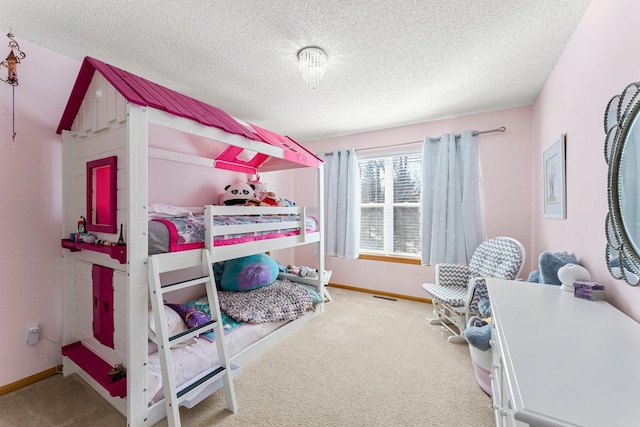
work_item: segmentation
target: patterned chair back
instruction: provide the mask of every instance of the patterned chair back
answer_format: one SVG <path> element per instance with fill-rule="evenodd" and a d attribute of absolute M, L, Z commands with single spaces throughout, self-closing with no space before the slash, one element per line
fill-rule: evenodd
<path fill-rule="evenodd" d="M 522 268 L 524 260 L 523 249 L 519 243 L 512 239 L 504 237 L 497 237 L 482 242 L 475 250 L 469 264 L 470 277 L 490 277 L 511 280 L 516 279 Z"/>
<path fill-rule="evenodd" d="M 489 277 L 510 280 L 515 280 L 520 273 L 522 269 L 526 255 L 524 249 L 520 243 L 513 239 L 505 237 L 499 237 L 487 240 L 480 244 L 474 252 L 469 264 L 470 278 L 477 278 L 475 287 L 469 290 L 472 295 L 468 295 L 470 312 L 479 313 L 478 302 L 489 297 L 485 278 Z"/>

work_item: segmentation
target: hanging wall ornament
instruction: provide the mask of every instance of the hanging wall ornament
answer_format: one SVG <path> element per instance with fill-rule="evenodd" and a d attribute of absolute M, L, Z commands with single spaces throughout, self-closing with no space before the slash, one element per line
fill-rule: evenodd
<path fill-rule="evenodd" d="M 13 39 L 13 35 L 10 31 L 7 35 L 10 41 L 8 45 L 11 50 L 5 60 L 0 63 L 1 66 L 7 68 L 7 80 L 0 78 L 1 80 L 11 85 L 13 93 L 12 106 L 12 112 L 13 114 L 12 119 L 13 129 L 12 140 L 15 140 L 16 133 L 15 128 L 15 88 L 18 84 L 17 66 L 26 56 L 26 54 L 20 50 L 19 44 Z"/>

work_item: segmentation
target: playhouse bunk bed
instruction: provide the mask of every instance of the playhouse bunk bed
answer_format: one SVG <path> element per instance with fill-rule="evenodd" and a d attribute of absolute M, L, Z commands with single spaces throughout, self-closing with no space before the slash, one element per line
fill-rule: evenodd
<path fill-rule="evenodd" d="M 291 139 L 233 118 L 220 110 L 90 57 L 85 57 L 58 128 L 63 140 L 63 230 L 64 318 L 63 349 L 65 375 L 77 373 L 124 415 L 131 426 L 154 424 L 166 415 L 158 356 L 149 338 L 151 323 L 148 267 L 156 253 L 167 252 L 179 270 L 179 253 L 207 250 L 213 263 L 308 244 L 316 244 L 318 248 L 317 271 L 324 272 L 322 162 Z M 309 207 L 200 206 L 186 209 L 203 218 L 204 240 L 184 245 L 176 240 L 175 231 L 164 231 L 172 240 L 160 249 L 153 244 L 149 197 L 151 161 L 187 163 L 195 168 L 210 167 L 226 170 L 234 177 L 307 166 L 317 171 L 316 201 Z M 301 310 L 298 317 L 249 325 L 233 320 L 232 332 L 225 334 L 231 363 L 234 369 L 297 329 L 321 312 L 323 299 L 313 295 L 323 295 L 326 276 L 320 274 L 316 280 L 305 279 L 305 289 L 314 304 L 309 310 Z M 187 135 L 188 140 L 209 143 L 220 150 L 201 155 L 188 144 L 156 144 L 157 129 Z M 190 364 L 215 363 L 217 347 L 205 339 L 197 339 L 195 344 L 171 350 L 172 355 L 184 352 L 206 355 L 206 362 L 198 361 Z M 241 218 L 279 217 L 283 222 L 227 221 L 231 215 Z M 215 390 L 214 385 L 184 404 L 194 405 Z M 94 235 L 98 241 L 79 241 L 79 226 Z M 198 372 L 176 372 L 177 382 L 187 381 Z M 226 300 L 225 292 L 218 292 L 221 307 Z M 297 288 L 284 278 L 282 286 Z M 196 298 L 184 304 L 198 304 L 202 299 Z"/>

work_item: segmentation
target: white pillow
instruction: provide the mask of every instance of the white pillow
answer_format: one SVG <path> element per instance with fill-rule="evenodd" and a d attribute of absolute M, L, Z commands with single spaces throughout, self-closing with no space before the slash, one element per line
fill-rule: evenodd
<path fill-rule="evenodd" d="M 150 204 L 149 206 L 148 213 L 150 217 L 158 218 L 177 217 L 185 217 L 193 215 L 191 211 L 185 208 L 181 207 L 163 204 Z"/>
<path fill-rule="evenodd" d="M 163 305 L 164 313 L 167 323 L 169 337 L 176 335 L 187 330 L 188 328 L 184 321 L 178 313 L 169 307 Z M 157 340 L 155 322 L 151 309 L 148 313 L 149 336 L 149 340 L 156 344 L 157 344 Z M 188 345 L 196 341 L 194 337 L 193 339 L 177 345 L 171 345 L 171 348 L 186 345 Z"/>

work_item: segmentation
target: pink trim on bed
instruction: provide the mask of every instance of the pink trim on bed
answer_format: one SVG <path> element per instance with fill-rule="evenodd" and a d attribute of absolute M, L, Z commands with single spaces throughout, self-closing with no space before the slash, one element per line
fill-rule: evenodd
<path fill-rule="evenodd" d="M 202 242 L 178 243 L 178 234 L 174 224 L 172 222 L 165 219 L 155 218 L 152 220 L 162 222 L 167 227 L 169 234 L 169 252 L 175 252 L 187 250 L 203 248 L 205 244 Z"/>
<path fill-rule="evenodd" d="M 225 239 L 214 239 L 214 246 L 225 246 L 251 242 L 255 241 L 266 240 L 296 235 L 300 234 L 298 230 L 287 232 L 276 232 L 264 235 L 252 236 L 247 236 L 235 238 Z"/>
<path fill-rule="evenodd" d="M 289 137 L 278 134 L 250 123 L 251 126 L 262 139 L 270 144 L 283 149 L 284 158 L 290 161 L 311 167 L 318 168 L 322 161 L 321 159 Z"/>
<path fill-rule="evenodd" d="M 247 236 L 232 238 L 214 238 L 214 247 L 219 246 L 226 246 L 251 242 L 285 237 L 299 235 L 299 230 L 294 230 L 283 232 L 276 232 L 268 234 L 255 236 Z M 197 242 L 179 243 L 177 230 L 174 224 L 168 220 L 160 218 L 153 218 L 154 221 L 158 221 L 164 224 L 167 228 L 169 235 L 169 252 L 175 252 L 203 248 L 205 243 L 201 242 Z M 316 230 L 306 230 L 307 234 L 319 232 Z"/>

